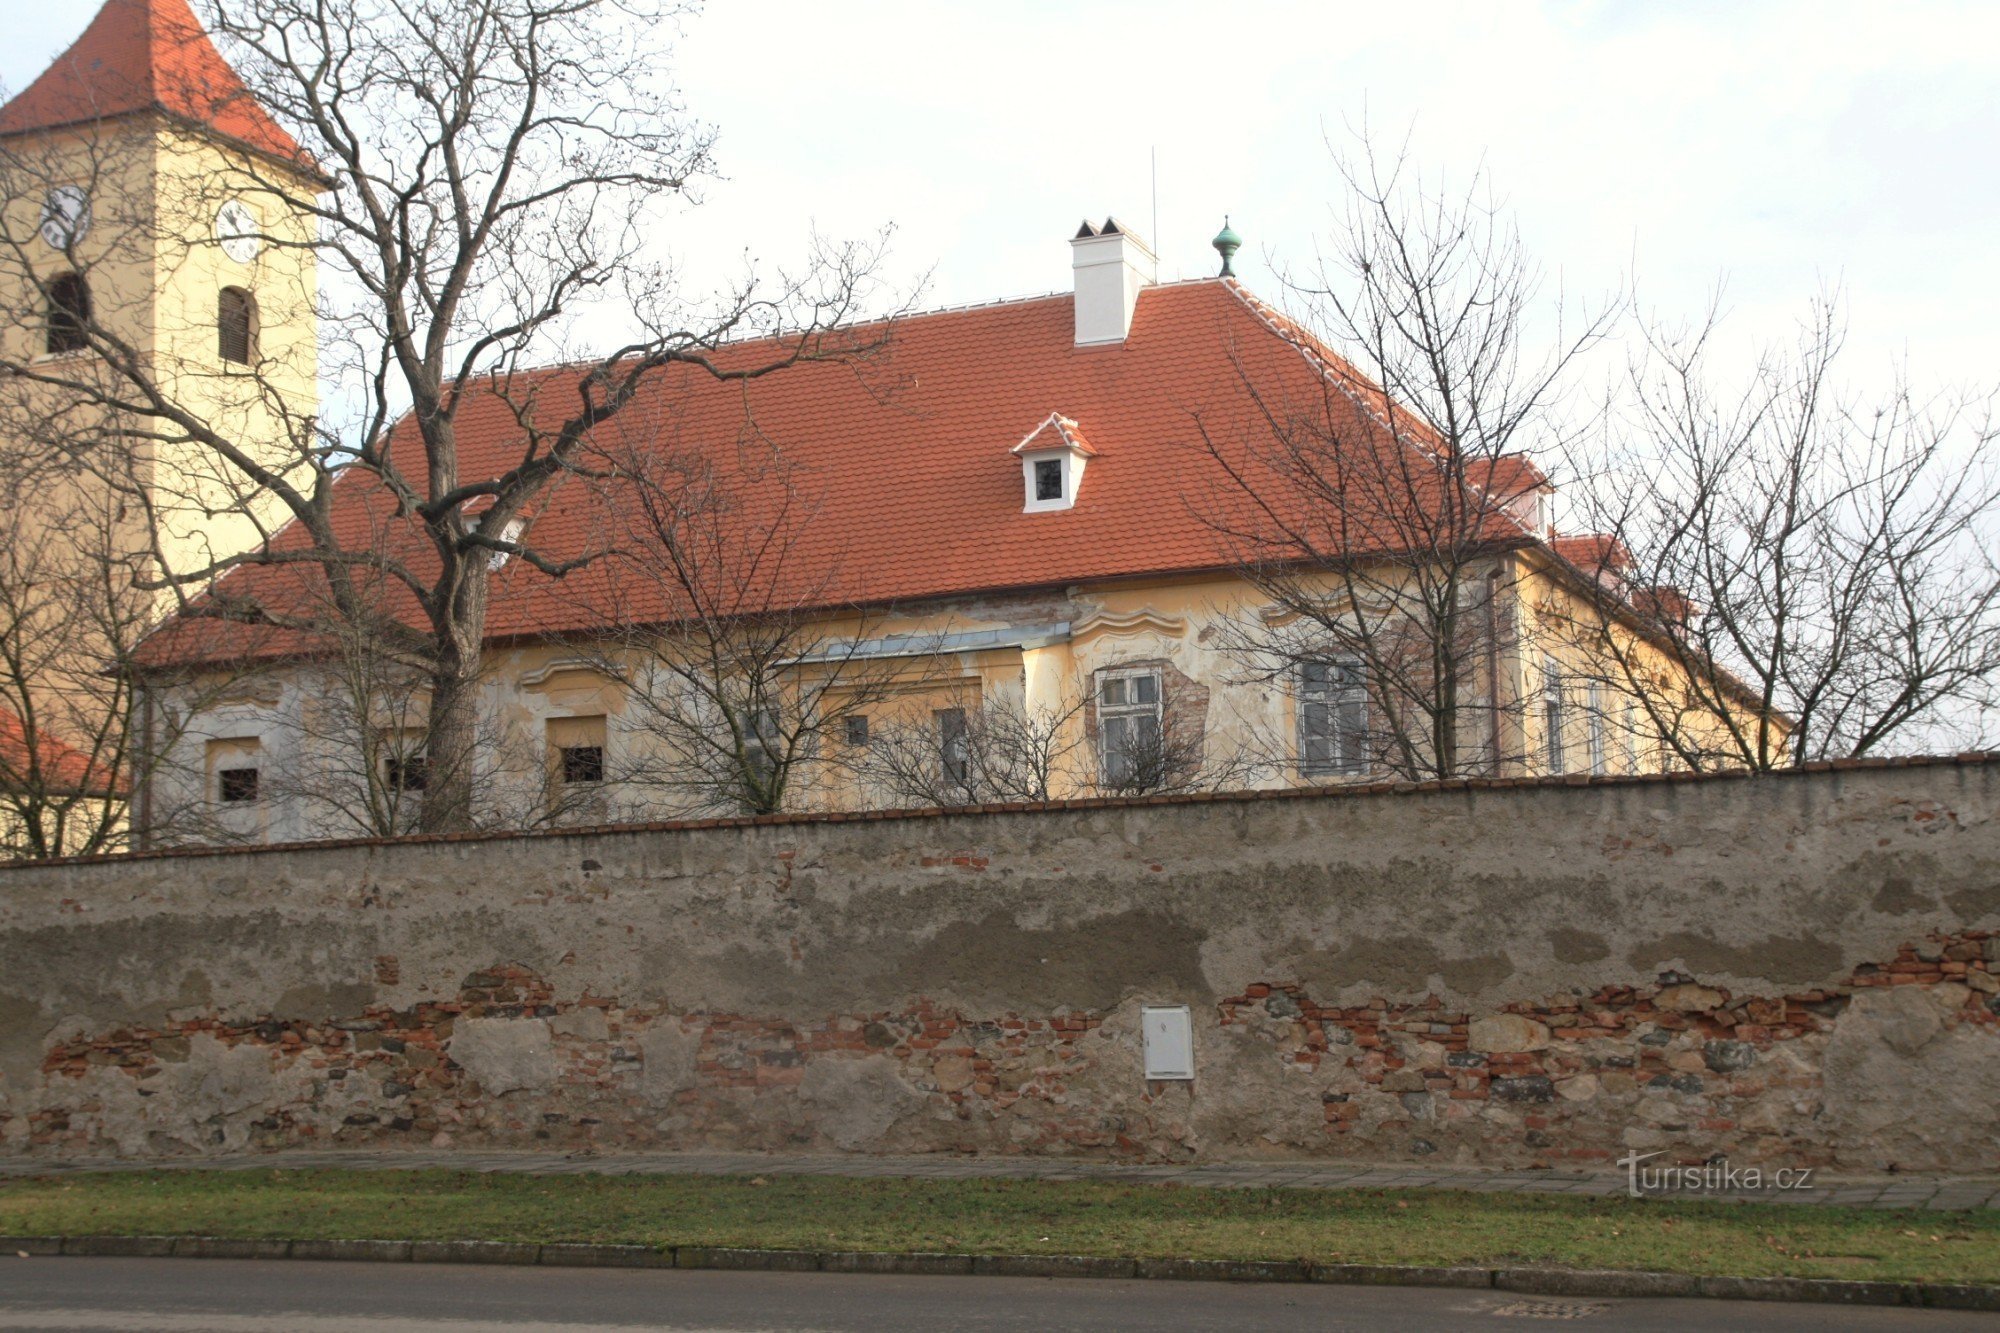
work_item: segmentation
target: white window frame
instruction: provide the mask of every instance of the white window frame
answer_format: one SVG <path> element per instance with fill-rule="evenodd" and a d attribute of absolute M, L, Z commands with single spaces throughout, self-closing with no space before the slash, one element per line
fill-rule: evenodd
<path fill-rule="evenodd" d="M 1111 741 L 1111 724 L 1148 717 L 1152 719 L 1156 746 L 1163 734 L 1164 720 L 1163 710 L 1164 674 L 1158 666 L 1103 669 L 1097 673 L 1096 700 L 1100 776 L 1106 783 L 1119 784 L 1129 780 L 1131 773 L 1115 777 L 1112 766 L 1113 754 L 1130 756 L 1129 744 L 1114 748 Z M 1145 703 L 1122 702 L 1114 704 L 1107 702 L 1107 687 L 1113 683 L 1151 678 L 1153 698 Z"/>
<path fill-rule="evenodd" d="M 1065 447 L 1025 452 L 1021 455 L 1026 513 L 1054 512 L 1074 507 L 1087 460 L 1079 451 Z M 1062 483 L 1060 495 L 1053 499 L 1038 499 L 1036 484 L 1036 463 L 1049 461 L 1060 462 Z"/>
<path fill-rule="evenodd" d="M 1564 681 L 1561 668 L 1553 658 L 1545 658 L 1543 665 L 1542 707 L 1544 738 L 1544 761 L 1549 775 L 1563 775 L 1566 771 L 1566 754 Z"/>
<path fill-rule="evenodd" d="M 1369 713 L 1366 679 L 1360 659 L 1350 656 L 1337 656 L 1314 662 L 1299 662 L 1294 670 L 1296 749 L 1299 772 L 1305 777 L 1346 777 L 1366 775 L 1372 767 L 1366 744 L 1369 722 Z M 1308 757 L 1307 749 L 1311 735 L 1307 720 L 1310 708 L 1324 707 L 1329 724 L 1325 739 L 1329 747 L 1328 758 L 1316 761 Z M 1359 725 L 1350 732 L 1341 728 L 1339 720 L 1349 708 L 1356 709 Z M 1325 667 L 1329 678 L 1318 686 L 1307 680 L 1308 670 L 1314 666 Z M 1337 684 L 1332 677 L 1337 672 L 1348 672 L 1348 679 Z"/>

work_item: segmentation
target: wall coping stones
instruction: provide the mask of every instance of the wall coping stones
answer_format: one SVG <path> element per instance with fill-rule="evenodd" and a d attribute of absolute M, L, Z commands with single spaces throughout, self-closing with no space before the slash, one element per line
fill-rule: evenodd
<path fill-rule="evenodd" d="M 1062 1255 L 995 1255 L 828 1251 L 687 1246 L 658 1249 L 635 1245 L 447 1241 L 230 1239 L 218 1236 L 0 1237 L 0 1263 L 12 1255 L 355 1260 L 385 1262 L 471 1262 L 521 1265 L 659 1267 L 916 1275 L 955 1275 L 1176 1280 L 1278 1281 L 1487 1289 L 1577 1297 L 1644 1298 L 1673 1297 L 1916 1307 L 2000 1312 L 2000 1285 L 1684 1275 L 1650 1271 L 1407 1266 Z"/>

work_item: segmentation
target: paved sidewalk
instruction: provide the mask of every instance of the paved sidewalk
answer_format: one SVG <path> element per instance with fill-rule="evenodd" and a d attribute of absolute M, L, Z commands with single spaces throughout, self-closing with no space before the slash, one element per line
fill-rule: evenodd
<path fill-rule="evenodd" d="M 1626 1171 L 1518 1170 L 1294 1161 L 1184 1165 L 1130 1165 L 1046 1158 L 1005 1158 L 944 1155 L 897 1157 L 716 1153 L 548 1153 L 445 1151 L 287 1150 L 278 1152 L 152 1162 L 0 1158 L 0 1178 L 138 1169 L 443 1169 L 558 1174 L 812 1175 L 941 1179 L 1006 1178 L 1156 1182 L 1223 1188 L 1438 1189 L 1494 1193 L 1617 1195 L 1628 1191 Z M 1808 1189 L 1691 1193 L 1681 1191 L 1665 1197 L 1755 1201 L 1801 1205 L 1912 1207 L 1958 1211 L 2000 1207 L 2000 1176 L 1815 1176 Z"/>

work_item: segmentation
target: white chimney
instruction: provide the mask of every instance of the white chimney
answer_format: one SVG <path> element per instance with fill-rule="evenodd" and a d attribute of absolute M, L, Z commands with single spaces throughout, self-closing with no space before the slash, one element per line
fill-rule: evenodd
<path fill-rule="evenodd" d="M 1114 218 L 1108 218 L 1100 229 L 1085 221 L 1072 241 L 1075 291 L 1075 341 L 1078 346 L 1121 343 L 1127 337 L 1140 289 L 1152 283 L 1157 270 L 1157 259 L 1143 241 Z"/>

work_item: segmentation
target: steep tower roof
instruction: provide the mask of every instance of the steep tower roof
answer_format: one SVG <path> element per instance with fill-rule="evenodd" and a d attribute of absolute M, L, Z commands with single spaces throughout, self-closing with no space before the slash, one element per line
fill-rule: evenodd
<path fill-rule="evenodd" d="M 262 153 L 308 167 L 300 146 L 262 107 L 209 39 L 185 0 L 108 0 L 74 44 L 25 90 L 0 109 L 0 135 L 10 135 L 153 111 L 213 132 Z"/>

